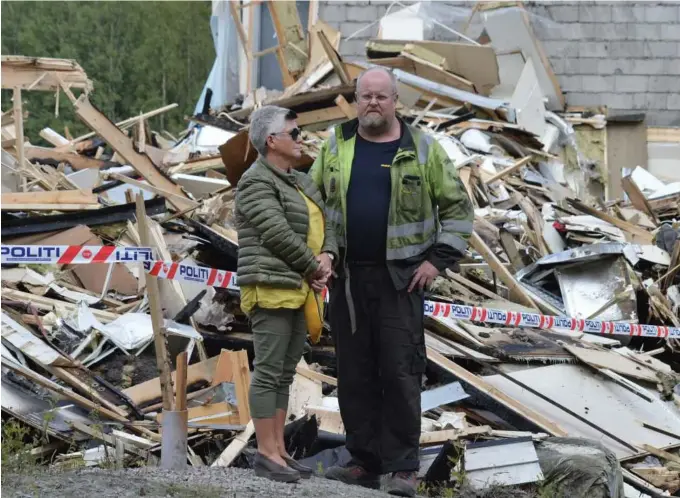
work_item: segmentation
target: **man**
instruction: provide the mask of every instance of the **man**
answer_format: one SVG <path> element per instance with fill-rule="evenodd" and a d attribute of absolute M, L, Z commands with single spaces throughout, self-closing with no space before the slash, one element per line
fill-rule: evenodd
<path fill-rule="evenodd" d="M 321 190 L 326 201 L 325 218 L 333 223 L 340 250 L 339 260 L 335 262 L 337 277 L 331 285 L 329 310 L 337 357 L 339 404 L 346 431 L 346 446 L 353 459 L 346 467 L 331 467 L 326 474 L 327 478 L 374 488 L 380 488 L 380 474 L 387 473 L 386 488 L 389 493 L 401 496 L 414 496 L 419 465 L 420 403 L 421 381 L 426 365 L 423 323 L 424 291 L 439 273 L 462 257 L 472 230 L 473 213 L 470 201 L 451 161 L 441 146 L 430 136 L 406 124 L 396 116 L 397 88 L 395 76 L 383 68 L 372 68 L 361 74 L 356 85 L 358 118 L 335 127 L 334 133 L 324 144 L 310 174 Z"/>

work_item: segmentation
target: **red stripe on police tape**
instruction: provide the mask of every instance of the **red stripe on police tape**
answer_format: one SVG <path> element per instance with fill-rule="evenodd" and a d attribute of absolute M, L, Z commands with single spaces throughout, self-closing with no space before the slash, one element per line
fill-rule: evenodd
<path fill-rule="evenodd" d="M 153 259 L 153 252 L 151 248 L 103 246 L 17 246 L 1 245 L 1 263 L 41 263 L 66 264 L 113 263 L 118 262 L 122 263 L 141 262 L 148 273 L 159 278 L 187 281 L 217 287 L 238 290 L 235 272 L 181 263 L 157 261 Z M 593 320 L 500 310 L 430 301 L 425 301 L 424 315 L 439 318 L 449 318 L 525 328 L 552 329 L 561 329 L 605 335 L 656 337 L 661 338 L 669 337 L 680 338 L 680 328 L 619 322 Z M 327 293 L 324 289 L 324 300 L 328 300 Z"/>

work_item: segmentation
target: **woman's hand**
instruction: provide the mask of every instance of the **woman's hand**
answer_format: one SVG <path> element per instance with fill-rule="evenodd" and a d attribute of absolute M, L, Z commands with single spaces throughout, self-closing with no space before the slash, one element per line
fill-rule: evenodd
<path fill-rule="evenodd" d="M 332 262 L 331 258 L 328 253 L 323 253 L 315 257 L 318 263 L 319 263 L 319 267 L 317 272 L 324 275 L 330 275 L 332 271 Z"/>

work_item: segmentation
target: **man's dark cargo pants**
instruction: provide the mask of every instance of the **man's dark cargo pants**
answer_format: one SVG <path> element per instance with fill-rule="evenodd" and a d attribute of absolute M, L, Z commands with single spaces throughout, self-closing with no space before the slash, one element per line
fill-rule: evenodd
<path fill-rule="evenodd" d="M 354 462 L 372 472 L 381 473 L 418 470 L 419 464 L 419 446 L 421 411 L 421 381 L 426 365 L 423 322 L 423 294 L 417 291 L 410 294 L 406 290 L 396 291 L 386 265 L 350 265 L 349 272 L 351 295 L 354 306 L 356 331 L 352 331 L 344 278 L 335 279 L 331 290 L 329 311 L 331 327 L 336 349 L 339 405 L 346 432 L 346 446 Z"/>

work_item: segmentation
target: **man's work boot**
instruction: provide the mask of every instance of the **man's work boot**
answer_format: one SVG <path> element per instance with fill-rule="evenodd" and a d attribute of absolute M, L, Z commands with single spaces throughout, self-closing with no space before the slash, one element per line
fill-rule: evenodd
<path fill-rule="evenodd" d="M 395 472 L 389 475 L 385 480 L 385 490 L 388 494 L 405 497 L 413 497 L 416 495 L 417 479 L 417 472 L 407 472 Z"/>
<path fill-rule="evenodd" d="M 352 485 L 357 485 L 372 489 L 380 489 L 380 475 L 375 473 L 369 472 L 361 466 L 351 464 L 346 466 L 335 466 L 331 467 L 326 471 L 325 476 L 327 479 L 340 481 Z"/>

